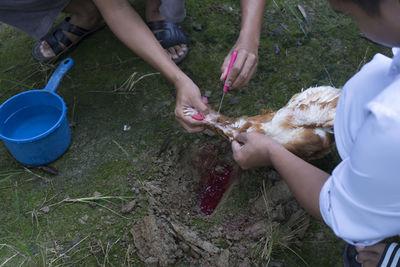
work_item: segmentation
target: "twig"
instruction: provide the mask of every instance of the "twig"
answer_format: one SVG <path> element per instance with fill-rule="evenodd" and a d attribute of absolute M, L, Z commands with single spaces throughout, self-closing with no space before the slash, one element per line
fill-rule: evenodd
<path fill-rule="evenodd" d="M 125 154 L 129 159 L 129 154 L 117 141 L 113 140 L 112 140 Z"/>
<path fill-rule="evenodd" d="M 325 65 L 323 65 L 324 69 L 328 76 L 329 81 L 333 88 L 334 87 L 335 87 L 333 84 L 332 79 L 331 81 L 331 77 Z"/>
<path fill-rule="evenodd" d="M 39 70 L 37 70 L 31 73 L 31 74 L 27 76 L 17 84 L 13 86 L 0 95 L 0 99 L 2 97 L 10 91 L 17 87 L 18 86 L 22 84 L 22 82 L 26 81 L 28 79 L 37 73 L 41 71 Z"/>
<path fill-rule="evenodd" d="M 66 198 L 56 203 L 47 206 L 49 207 L 59 205 L 63 203 L 81 203 L 94 204 L 99 206 L 111 212 L 120 217 L 126 219 L 130 219 L 120 214 L 108 207 L 99 203 L 95 202 L 97 200 L 102 200 L 106 201 L 109 199 L 117 199 L 124 200 L 127 198 L 135 198 L 133 197 L 132 197 L 112 196 L 98 196 L 94 197 L 78 198 L 76 199 Z"/>
<path fill-rule="evenodd" d="M 359 64 L 357 68 L 357 73 L 364 64 L 365 66 L 367 54 L 369 50 L 369 47 L 367 47 L 363 58 Z"/>
<path fill-rule="evenodd" d="M 0 266 L 1 267 L 3 266 L 12 259 L 18 255 L 20 254 L 18 253 L 15 254 L 9 258 L 4 261 Z"/>
<path fill-rule="evenodd" d="M 104 64 L 100 65 L 100 67 L 107 67 L 117 65 L 122 65 L 122 64 L 130 62 L 141 58 L 137 57 L 133 57 L 131 58 L 130 58 L 126 60 L 122 61 L 119 58 L 119 62 Z M 94 67 L 90 67 L 85 69 L 86 70 L 92 70 L 97 69 L 98 64 Z"/>
<path fill-rule="evenodd" d="M 114 92 L 118 92 L 123 91 L 131 92 L 134 91 L 136 84 L 141 80 L 149 76 L 155 75 L 159 75 L 161 73 L 157 72 L 145 74 L 141 76 L 135 80 L 135 78 L 138 73 L 139 72 L 134 72 L 134 73 L 130 75 L 128 79 L 118 88 L 114 90 Z"/>
<path fill-rule="evenodd" d="M 90 236 L 86 236 L 86 237 L 82 239 L 78 242 L 75 244 L 70 248 L 66 251 L 57 256 L 58 257 L 54 259 L 51 261 L 51 265 L 52 264 L 60 259 L 66 255 L 66 254 L 77 246 L 89 237 Z"/>

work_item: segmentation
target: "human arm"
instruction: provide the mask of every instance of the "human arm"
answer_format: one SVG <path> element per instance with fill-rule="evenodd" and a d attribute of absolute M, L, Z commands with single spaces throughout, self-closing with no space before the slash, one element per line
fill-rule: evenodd
<path fill-rule="evenodd" d="M 203 122 L 195 120 L 188 116 L 184 116 L 183 111 L 183 106 L 190 106 L 195 108 L 200 112 L 206 114 L 208 110 L 207 106 L 202 102 L 200 91 L 190 78 L 185 75 L 173 62 L 141 18 L 132 7 L 127 0 L 95 0 L 93 1 L 101 13 L 107 24 L 114 33 L 125 45 L 142 58 L 156 69 L 177 88 L 177 94 L 175 111 L 175 115 L 177 119 L 188 132 L 195 132 L 203 130 Z"/>
<path fill-rule="evenodd" d="M 246 85 L 256 72 L 258 63 L 258 50 L 260 38 L 261 27 L 266 0 L 242 0 L 240 1 L 242 15 L 241 22 L 242 23 L 239 38 L 226 57 L 222 66 L 221 69 L 222 74 L 220 78 L 231 89 L 235 89 Z M 238 51 L 238 55 L 232 69 L 226 79 L 227 72 L 232 53 L 234 50 Z"/>
<path fill-rule="evenodd" d="M 244 169 L 266 166 L 271 166 L 275 168 L 284 180 L 302 207 L 313 216 L 321 220 L 322 219 L 319 207 L 319 195 L 322 187 L 330 175 L 310 164 L 288 151 L 280 144 L 275 141 L 271 138 L 258 133 L 244 133 L 238 135 L 232 143 L 233 156 L 236 162 Z"/>

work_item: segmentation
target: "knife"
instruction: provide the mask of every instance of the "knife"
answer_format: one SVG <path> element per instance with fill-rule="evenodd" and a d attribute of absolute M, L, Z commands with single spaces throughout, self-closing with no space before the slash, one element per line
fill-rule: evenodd
<path fill-rule="evenodd" d="M 230 62 L 226 76 L 225 80 L 226 80 L 229 74 L 236 59 L 238 51 L 237 53 L 236 49 L 235 51 L 233 51 Z M 218 112 L 219 114 L 222 105 L 225 94 L 228 90 L 228 85 L 227 87 L 224 83 L 223 92 L 223 94 L 219 105 Z"/>

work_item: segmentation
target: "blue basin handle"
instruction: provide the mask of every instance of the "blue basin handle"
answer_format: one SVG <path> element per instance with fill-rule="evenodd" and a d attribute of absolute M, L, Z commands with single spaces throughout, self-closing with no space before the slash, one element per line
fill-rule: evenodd
<path fill-rule="evenodd" d="M 74 65 L 74 61 L 70 58 L 67 58 L 61 62 L 59 66 L 53 74 L 50 79 L 43 91 L 47 91 L 51 93 L 55 93 L 62 79 L 69 69 Z"/>

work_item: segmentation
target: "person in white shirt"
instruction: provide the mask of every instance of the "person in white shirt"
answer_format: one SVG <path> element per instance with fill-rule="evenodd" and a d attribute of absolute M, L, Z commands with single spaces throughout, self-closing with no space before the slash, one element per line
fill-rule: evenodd
<path fill-rule="evenodd" d="M 400 235 L 400 49 L 395 47 L 400 47 L 400 0 L 328 0 L 336 11 L 352 15 L 360 28 L 371 40 L 393 48 L 393 58 L 378 54 L 344 85 L 336 110 L 334 129 L 335 140 L 342 162 L 336 167 L 331 175 L 302 160 L 268 137 L 256 133 L 240 134 L 232 144 L 234 158 L 241 167 L 245 169 L 263 166 L 273 166 L 280 174 L 304 209 L 317 218 L 323 220 L 336 234 L 348 243 L 343 258 L 344 265 L 369 267 L 382 266 L 400 266 L 400 247 L 397 243 L 388 244 L 378 243 L 386 238 Z"/>

